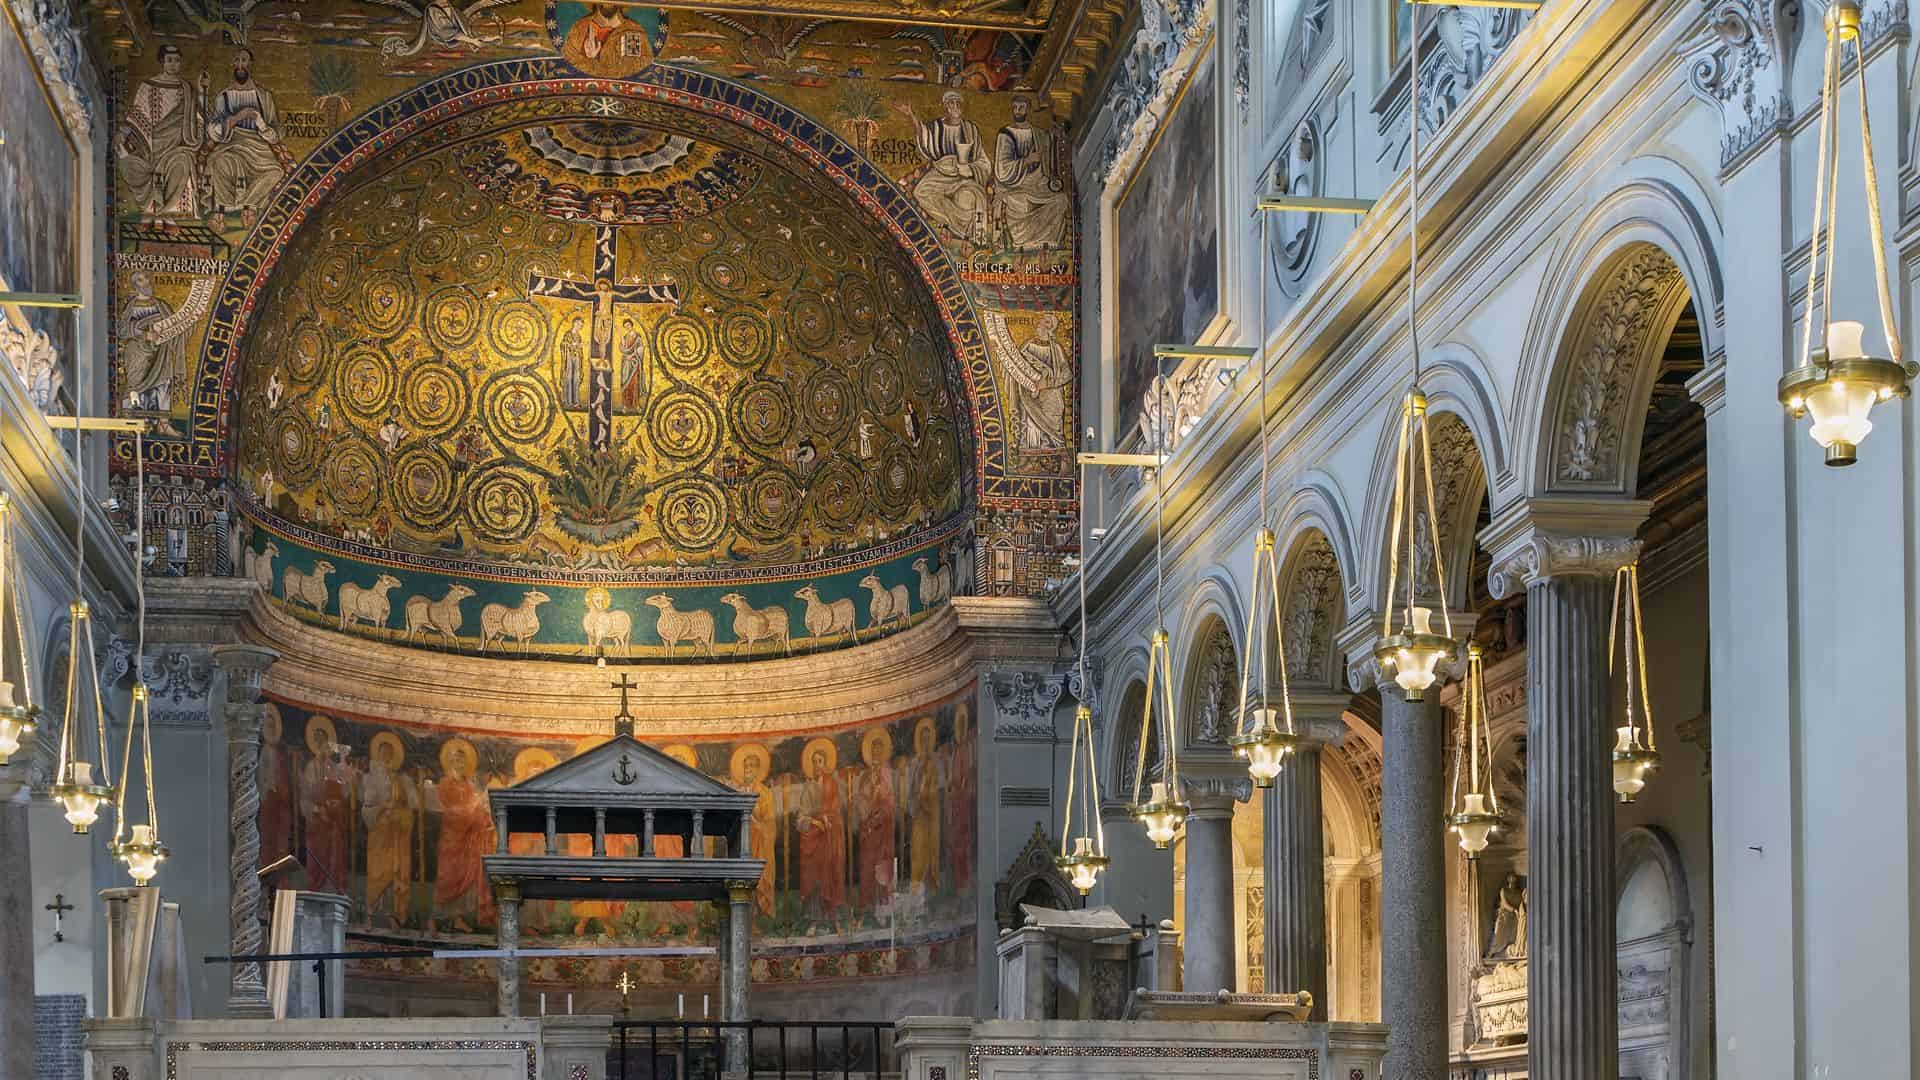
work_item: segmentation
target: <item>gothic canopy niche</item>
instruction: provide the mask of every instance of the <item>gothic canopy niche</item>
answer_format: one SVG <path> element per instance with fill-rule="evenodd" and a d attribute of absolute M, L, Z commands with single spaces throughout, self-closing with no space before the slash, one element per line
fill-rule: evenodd
<path fill-rule="evenodd" d="M 245 564 L 290 610 L 333 627 L 440 647 L 574 657 L 741 658 L 846 643 L 909 626 L 952 594 L 952 541 L 973 499 L 968 399 L 942 320 L 914 262 L 867 210 L 777 139 L 667 102 L 559 96 L 504 101 L 389 148 L 319 204 L 287 243 L 242 342 L 231 469 L 254 527 Z"/>

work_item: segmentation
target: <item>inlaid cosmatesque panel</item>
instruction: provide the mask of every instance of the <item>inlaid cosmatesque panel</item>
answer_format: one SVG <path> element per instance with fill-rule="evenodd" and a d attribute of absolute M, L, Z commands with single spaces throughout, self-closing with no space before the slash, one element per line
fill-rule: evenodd
<path fill-rule="evenodd" d="M 754 900 L 755 984 L 950 972 L 969 981 L 974 960 L 976 775 L 971 688 L 900 715 L 792 734 L 757 732 L 693 739 L 641 735 L 675 759 L 760 798 L 751 817 L 751 851 L 767 860 Z M 263 866 L 291 853 L 302 860 L 311 888 L 350 897 L 350 930 L 417 942 L 492 942 L 497 909 L 480 861 L 498 845 L 488 791 L 523 781 L 606 740 L 607 731 L 513 736 L 356 715 L 275 699 L 263 719 L 259 823 Z M 712 944 L 718 932 L 715 909 L 692 902 L 528 901 L 521 916 L 522 938 L 544 946 L 611 944 Z M 714 956 L 536 961 L 529 963 L 530 981 L 608 986 L 625 970 L 647 985 L 711 983 L 718 977 Z M 351 979 L 492 981 L 493 964 L 404 959 L 356 964 Z M 507 850 L 525 855 L 544 851 L 545 835 L 513 834 Z M 685 837 L 656 836 L 656 856 L 685 856 Z M 556 844 L 577 855 L 591 851 L 591 835 L 560 834 Z M 636 853 L 634 836 L 608 836 L 609 854 Z"/>

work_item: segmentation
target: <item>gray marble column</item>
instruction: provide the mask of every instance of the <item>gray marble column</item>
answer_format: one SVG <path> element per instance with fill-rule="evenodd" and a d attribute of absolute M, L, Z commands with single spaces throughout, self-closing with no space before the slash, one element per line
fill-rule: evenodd
<path fill-rule="evenodd" d="M 757 882 L 728 882 L 729 902 L 725 929 L 727 937 L 725 983 L 723 990 L 723 1017 L 733 1021 L 751 1020 L 750 990 L 751 970 L 751 933 Z M 747 1057 L 751 1049 L 747 1030 L 729 1030 L 726 1041 L 728 1070 L 743 1073 L 747 1068 Z"/>
<path fill-rule="evenodd" d="M 1606 656 L 1614 573 L 1639 553 L 1633 534 L 1646 515 L 1646 502 L 1560 498 L 1534 499 L 1502 514 L 1482 535 L 1495 554 L 1488 586 L 1497 598 L 1525 585 L 1528 605 L 1528 740 L 1526 825 L 1528 868 L 1528 1075 L 1559 1080 L 1617 1080 L 1619 1075 L 1614 864 L 1615 839 L 1611 765 L 1610 681 Z"/>
<path fill-rule="evenodd" d="M 1232 819 L 1236 802 L 1251 795 L 1251 781 L 1243 772 L 1237 780 L 1229 777 L 1184 777 L 1190 811 L 1185 827 L 1185 866 L 1183 991 L 1206 993 L 1237 990 L 1235 967 L 1235 939 Z"/>
<path fill-rule="evenodd" d="M 26 801 L 15 801 L 15 795 L 26 785 L 31 755 L 24 746 L 11 765 L 0 766 L 0 859 L 4 859 L 7 871 L 0 874 L 0 971 L 6 974 L 0 978 L 0 1080 L 33 1080 L 35 1051 L 33 930 L 36 923 L 31 884 L 32 878 L 29 839 L 29 810 Z"/>
<path fill-rule="evenodd" d="M 520 925 L 521 893 L 518 881 L 497 881 L 491 882 L 497 910 L 497 942 L 500 949 L 516 950 L 520 942 Z M 516 954 L 501 957 L 497 962 L 497 1013 L 504 1018 L 513 1018 L 520 1015 L 520 962 Z"/>
<path fill-rule="evenodd" d="M 1576 1080 L 1618 1080 L 1617 979 L 1614 868 L 1615 837 L 1608 715 L 1611 694 L 1605 654 L 1612 582 L 1595 576 L 1536 579 L 1528 585 L 1528 954 L 1528 1075 Z"/>
<path fill-rule="evenodd" d="M 261 953 L 265 941 L 259 917 L 260 893 L 258 874 L 260 859 L 258 771 L 263 708 L 255 703 L 265 671 L 279 658 L 276 651 L 249 645 L 226 645 L 211 650 L 216 664 L 228 675 L 225 714 L 228 755 L 229 922 L 231 955 Z M 260 1018 L 272 1015 L 262 970 L 258 962 L 230 963 L 228 1010 L 232 1017 Z"/>
<path fill-rule="evenodd" d="M 1328 1018 L 1328 943 L 1320 757 L 1323 746 L 1337 744 L 1345 729 L 1338 716 L 1306 715 L 1305 702 L 1295 700 L 1295 728 L 1305 739 L 1288 758 L 1272 787 L 1265 792 L 1264 867 L 1265 888 L 1266 991 L 1276 993 L 1306 992 L 1312 995 L 1311 1021 L 1322 1022 Z"/>
<path fill-rule="evenodd" d="M 1420 703 L 1408 703 L 1390 678 L 1381 686 L 1383 739 L 1382 852 L 1382 1018 L 1389 1028 L 1385 1075 L 1398 1080 L 1446 1080 L 1448 1073 L 1444 852 L 1445 848 L 1442 731 L 1444 722 L 1438 693 L 1428 693 Z"/>

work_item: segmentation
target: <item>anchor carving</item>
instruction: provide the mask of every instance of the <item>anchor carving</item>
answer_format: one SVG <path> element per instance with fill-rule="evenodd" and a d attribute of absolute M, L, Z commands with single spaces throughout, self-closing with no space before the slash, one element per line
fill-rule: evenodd
<path fill-rule="evenodd" d="M 623 752 L 618 759 L 612 774 L 612 778 L 618 785 L 627 786 L 632 784 L 637 780 L 638 775 L 631 766 L 630 756 Z"/>

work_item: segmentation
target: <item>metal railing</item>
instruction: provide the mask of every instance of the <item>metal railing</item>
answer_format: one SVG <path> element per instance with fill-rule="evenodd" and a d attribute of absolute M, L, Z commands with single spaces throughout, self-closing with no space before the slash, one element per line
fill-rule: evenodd
<path fill-rule="evenodd" d="M 607 1073 L 609 1080 L 716 1080 L 728 1067 L 728 1042 L 744 1043 L 743 1060 L 735 1070 L 749 1077 L 807 1078 L 811 1080 L 874 1080 L 897 1071 L 893 1024 L 884 1022 L 682 1021 L 622 1021 L 615 1021 Z"/>

